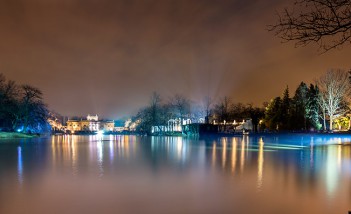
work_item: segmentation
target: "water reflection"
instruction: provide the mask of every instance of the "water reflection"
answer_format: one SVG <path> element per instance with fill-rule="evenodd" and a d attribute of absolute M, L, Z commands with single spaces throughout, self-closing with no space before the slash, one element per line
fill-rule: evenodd
<path fill-rule="evenodd" d="M 96 142 L 97 154 L 97 162 L 99 170 L 99 177 L 102 177 L 104 173 L 103 158 L 103 144 L 102 140 L 100 140 Z"/>
<path fill-rule="evenodd" d="M 223 139 L 222 146 L 222 168 L 225 168 L 226 164 L 226 157 L 227 153 L 226 155 L 227 149 L 227 138 L 223 138 L 222 141 Z"/>
<path fill-rule="evenodd" d="M 246 138 L 242 138 L 241 144 L 241 148 L 240 163 L 240 172 L 242 173 L 244 168 L 245 162 L 245 141 L 244 139 Z"/>
<path fill-rule="evenodd" d="M 328 194 L 331 197 L 333 197 L 337 188 L 339 182 L 341 163 L 341 149 L 342 151 L 341 145 L 339 145 L 335 147 L 335 146 L 327 148 L 328 156 L 327 154 L 326 163 L 326 175 L 325 175 Z"/>
<path fill-rule="evenodd" d="M 18 179 L 19 183 L 22 184 L 23 182 L 23 169 L 22 154 L 22 149 L 19 145 L 17 148 L 17 156 L 18 158 L 17 163 Z"/>
<path fill-rule="evenodd" d="M 216 143 L 213 143 L 212 150 L 212 166 L 215 167 L 216 167 L 216 156 L 217 152 Z"/>
<path fill-rule="evenodd" d="M 308 146 L 306 141 L 306 137 L 297 139 L 295 144 L 290 141 L 286 145 L 284 141 L 277 141 L 277 138 L 264 137 L 250 138 L 244 137 L 238 138 L 231 138 L 231 141 L 227 138 L 212 139 L 207 141 L 211 143 L 211 167 L 218 170 L 221 169 L 224 173 L 228 172 L 227 168 L 230 167 L 231 174 L 234 175 L 238 173 L 244 177 L 251 173 L 254 168 L 257 169 L 256 173 L 257 177 L 256 182 L 256 187 L 258 191 L 262 191 L 264 179 L 264 169 L 267 168 L 270 172 L 275 171 L 281 171 L 287 179 L 293 175 L 297 177 L 297 181 L 304 183 L 308 182 L 310 184 L 309 188 L 316 188 L 321 185 L 325 187 L 328 193 L 328 197 L 334 197 L 341 187 L 341 179 L 345 177 L 345 173 L 349 176 L 351 168 L 344 165 L 350 166 L 350 158 L 351 146 L 346 143 L 348 139 L 333 138 L 326 141 L 329 146 L 321 146 L 320 142 L 320 138 L 317 138 L 318 144 L 315 143 L 316 137 L 309 138 L 310 145 Z M 237 160 L 239 157 L 239 171 L 237 171 Z M 219 153 L 221 158 L 220 162 L 217 161 Z M 265 141 L 269 142 L 267 147 Z M 231 165 L 227 166 L 228 161 Z M 304 188 L 303 185 L 298 188 Z M 266 162 L 266 155 L 268 159 Z M 246 174 L 246 167 L 248 171 Z M 325 184 L 323 185 L 323 179 Z"/>
<path fill-rule="evenodd" d="M 263 147 L 264 145 L 263 138 L 260 138 L 259 142 L 259 148 L 258 161 L 257 165 L 258 164 L 257 181 L 257 186 L 258 190 L 261 190 L 263 183 L 263 172 L 264 156 L 264 152 Z"/>
<path fill-rule="evenodd" d="M 114 157 L 114 152 L 115 152 L 114 150 L 115 144 L 113 135 L 110 135 L 109 137 L 109 141 L 110 157 L 110 163 L 113 163 Z"/>
<path fill-rule="evenodd" d="M 234 173 L 236 168 L 237 150 L 237 138 L 233 138 L 232 141 L 232 158 L 231 156 L 232 161 L 231 159 L 232 165 L 232 173 Z"/>
<path fill-rule="evenodd" d="M 98 171 L 98 177 L 102 177 L 105 172 L 105 168 L 114 167 L 122 163 L 128 164 L 134 161 L 154 165 L 161 164 L 190 166 L 195 162 L 206 168 L 207 160 L 211 159 L 211 168 L 225 172 L 229 172 L 234 175 L 238 173 L 243 174 L 246 168 L 251 169 L 256 168 L 257 180 L 257 188 L 262 189 L 264 169 L 266 164 L 266 159 L 267 154 L 269 159 L 268 165 L 280 165 L 286 168 L 287 164 L 300 171 L 305 175 L 309 173 L 320 173 L 325 172 L 325 178 L 329 191 L 333 192 L 338 182 L 338 179 L 345 170 L 344 163 L 349 164 L 350 153 L 350 146 L 339 143 L 345 141 L 338 138 L 333 138 L 333 143 L 327 139 L 328 144 L 334 144 L 329 146 L 316 146 L 314 141 L 319 141 L 318 138 L 310 138 L 310 144 L 307 148 L 304 141 L 301 148 L 301 141 L 296 145 L 285 144 L 281 143 L 277 144 L 275 138 L 259 137 L 252 138 L 246 137 L 220 138 L 195 140 L 178 137 L 155 137 L 139 139 L 134 136 L 88 136 L 88 142 L 85 142 L 86 137 L 78 136 L 59 136 L 51 138 L 51 145 L 48 149 L 52 155 L 49 160 L 52 169 L 62 168 L 66 169 L 70 167 L 73 176 L 77 176 L 80 172 L 84 172 L 84 168 L 91 163 L 96 163 Z M 17 146 L 17 168 L 19 181 L 23 182 L 23 157 L 22 146 Z M 308 166 L 300 167 L 299 163 L 305 165 L 306 161 L 308 160 Z M 148 145 L 150 145 L 151 154 L 148 154 Z M 238 159 L 239 161 L 239 172 L 237 167 Z M 308 159 L 304 158 L 308 155 Z"/>
<path fill-rule="evenodd" d="M 303 136 L 297 136 L 293 138 L 285 136 L 229 137 L 197 138 L 117 136 L 110 135 L 106 136 L 56 136 L 51 138 L 31 141 L 0 143 L 0 150 L 0 186 L 5 192 L 0 195 L 14 191 L 9 184 L 11 177 L 16 177 L 14 186 L 19 185 L 30 193 L 37 188 L 43 188 L 43 192 L 48 191 L 43 186 L 45 182 L 54 183 L 58 178 L 67 182 L 66 178 L 80 181 L 88 179 L 90 184 L 83 187 L 89 189 L 97 186 L 91 181 L 107 182 L 112 179 L 114 185 L 133 183 L 133 191 L 143 194 L 142 190 L 148 187 L 158 190 L 160 195 L 169 194 L 164 189 L 169 186 L 176 188 L 168 191 L 173 192 L 182 187 L 194 188 L 196 198 L 205 195 L 221 195 L 222 203 L 242 197 L 246 199 L 257 199 L 274 207 L 275 200 L 283 200 L 285 205 L 291 200 L 296 201 L 304 200 L 311 204 L 317 204 L 326 210 L 321 209 L 322 213 L 328 213 L 335 209 L 349 209 L 348 205 L 351 201 L 351 186 L 350 182 L 351 174 L 351 149 L 349 137 Z M 112 194 L 117 194 L 117 190 L 125 194 L 131 189 L 116 188 L 107 188 Z M 288 194 L 291 199 L 275 198 L 282 194 Z M 232 210 L 232 206 L 228 202 L 226 210 Z M 0 207 L 6 205 L 1 197 Z M 317 207 L 311 205 L 313 212 L 317 211 Z M 83 189 L 76 189 L 73 185 L 72 190 L 86 191 Z M 150 192 L 146 192 L 145 199 L 146 201 Z M 266 207 L 258 202 L 257 207 Z M 239 194 L 240 188 L 245 190 Z M 294 208 L 296 213 L 301 210 Z M 113 184 L 105 183 L 109 187 Z M 134 189 L 135 184 L 140 186 Z M 323 141 L 327 145 L 321 145 Z"/>
<path fill-rule="evenodd" d="M 188 140 L 181 137 L 151 137 L 151 147 L 152 153 L 156 159 L 163 158 L 167 161 L 165 162 L 171 162 L 177 164 L 183 164 L 187 163 L 190 153 L 191 153 L 190 148 L 191 148 L 189 144 Z"/>

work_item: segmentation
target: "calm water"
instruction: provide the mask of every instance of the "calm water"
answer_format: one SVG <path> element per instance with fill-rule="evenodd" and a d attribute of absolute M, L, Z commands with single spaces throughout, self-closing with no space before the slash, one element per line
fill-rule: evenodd
<path fill-rule="evenodd" d="M 23 140 L 0 140 L 0 214 L 24 213 L 26 214 L 71 213 L 176 213 L 312 213 L 347 213 L 351 208 L 351 144 L 351 136 L 334 136 L 283 135 L 279 136 L 190 139 L 175 137 L 97 136 L 57 136 L 50 138 Z"/>

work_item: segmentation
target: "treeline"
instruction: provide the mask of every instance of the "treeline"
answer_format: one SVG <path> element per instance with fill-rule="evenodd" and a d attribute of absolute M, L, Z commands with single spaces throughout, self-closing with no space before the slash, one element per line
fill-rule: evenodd
<path fill-rule="evenodd" d="M 48 131 L 50 127 L 48 125 L 47 120 L 49 113 L 48 109 L 43 100 L 43 95 L 41 91 L 37 88 L 27 84 L 19 85 L 14 81 L 5 79 L 7 78 L 1 73 L 0 74 L 0 131 L 13 131 L 29 133 L 40 133 L 46 131 Z"/>
<path fill-rule="evenodd" d="M 172 119 L 179 118 L 183 120 L 190 117 L 195 116 L 196 113 L 194 114 L 191 113 L 191 107 L 190 100 L 185 97 L 181 95 L 176 95 L 170 99 L 166 102 L 161 99 L 161 95 L 155 92 L 151 95 L 150 100 L 148 105 L 140 109 L 138 113 L 133 117 L 133 120 L 136 125 L 136 132 L 151 134 L 151 126 L 164 126 L 168 124 L 168 120 Z"/>
<path fill-rule="evenodd" d="M 303 82 L 297 88 L 292 99 L 289 95 L 289 88 L 287 87 L 281 97 L 276 97 L 270 101 L 266 108 L 264 122 L 265 128 L 272 131 L 313 131 L 317 130 L 330 131 L 337 129 L 340 130 L 350 130 L 350 99 L 351 93 L 350 72 L 340 69 L 328 71 L 313 83 L 308 86 Z"/>
<path fill-rule="evenodd" d="M 238 122 L 248 118 L 252 119 L 254 130 L 257 130 L 260 120 L 264 115 L 264 108 L 255 107 L 251 104 L 235 103 L 228 97 L 224 97 L 214 102 L 212 98 L 206 96 L 201 102 L 197 103 L 182 95 L 177 94 L 167 99 L 163 99 L 160 94 L 154 92 L 150 98 L 149 104 L 141 109 L 139 111 L 133 118 L 133 120 L 136 125 L 136 131 L 138 132 L 150 134 L 151 128 L 153 126 L 167 126 L 170 119 L 178 119 L 182 124 L 187 122 L 196 123 L 200 123 L 233 124 L 234 120 Z"/>
<path fill-rule="evenodd" d="M 289 93 L 289 88 L 287 87 L 283 93 L 282 97 L 278 96 L 270 101 L 266 108 L 264 122 L 264 128 L 271 130 L 283 131 L 286 130 L 321 130 L 321 125 L 319 121 L 319 106 L 318 99 L 319 91 L 318 87 L 311 83 L 309 87 L 302 81 L 296 90 L 293 97 L 291 99 Z"/>
<path fill-rule="evenodd" d="M 149 104 L 140 110 L 133 119 L 135 125 L 136 131 L 141 132 L 149 133 L 152 126 L 166 126 L 170 119 L 179 119 L 183 125 L 184 120 L 189 120 L 193 123 L 206 123 L 227 125 L 234 124 L 235 119 L 237 123 L 247 119 L 252 119 L 253 130 L 255 133 L 258 129 L 262 131 L 304 131 L 302 132 L 317 131 L 349 130 L 351 122 L 350 118 L 351 114 L 350 108 L 351 100 L 351 93 L 350 72 L 340 69 L 335 70 L 329 70 L 312 84 L 301 82 L 291 97 L 288 86 L 284 91 L 282 95 L 274 98 L 269 102 L 264 103 L 263 107 L 256 107 L 251 104 L 235 103 L 228 97 L 218 98 L 215 100 L 209 97 L 205 97 L 200 103 L 196 103 L 182 95 L 177 94 L 165 100 L 155 91 L 151 97 Z"/>

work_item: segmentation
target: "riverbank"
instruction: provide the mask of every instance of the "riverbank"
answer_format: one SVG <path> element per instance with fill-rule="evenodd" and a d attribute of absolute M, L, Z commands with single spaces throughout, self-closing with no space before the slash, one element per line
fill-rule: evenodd
<path fill-rule="evenodd" d="M 4 139 L 19 138 L 31 138 L 38 137 L 38 135 L 34 134 L 16 133 L 18 132 L 0 132 L 0 139 Z"/>

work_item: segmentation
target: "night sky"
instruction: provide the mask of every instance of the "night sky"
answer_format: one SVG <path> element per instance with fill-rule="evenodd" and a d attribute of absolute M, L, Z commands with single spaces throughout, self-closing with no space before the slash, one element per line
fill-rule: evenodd
<path fill-rule="evenodd" d="M 316 46 L 295 48 L 293 43 L 283 43 L 267 30 L 267 25 L 275 23 L 276 13 L 293 2 L 284 0 L 148 0 L 0 0 L 0 72 L 19 83 L 28 83 L 40 88 L 44 93 L 46 102 L 50 108 L 64 115 L 77 115 L 96 114 L 113 119 L 135 113 L 139 108 L 147 103 L 152 92 L 157 91 L 166 98 L 176 93 L 183 94 L 196 101 L 207 95 L 217 98 L 227 95 L 232 97 L 234 102 L 252 102 L 257 105 L 281 94 L 288 84 L 292 94 L 298 84 L 302 81 L 310 83 L 329 68 L 351 68 L 351 47 L 347 46 L 340 50 L 333 50 L 321 55 Z"/>

